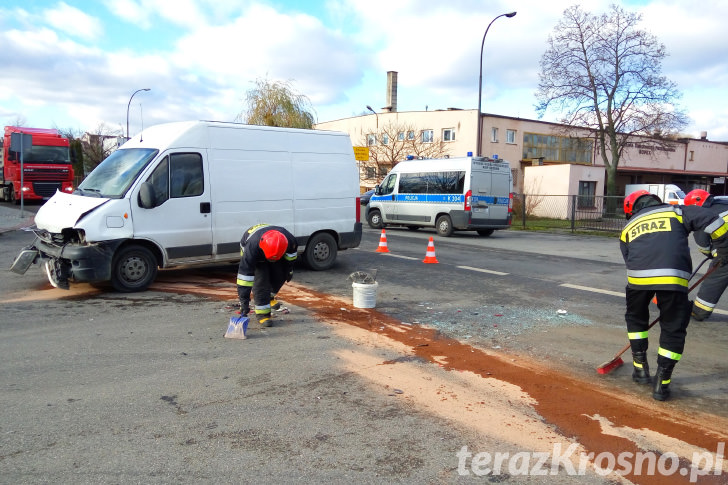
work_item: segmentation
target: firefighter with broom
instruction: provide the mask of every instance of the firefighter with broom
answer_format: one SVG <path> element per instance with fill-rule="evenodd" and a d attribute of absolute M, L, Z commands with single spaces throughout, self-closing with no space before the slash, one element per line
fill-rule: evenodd
<path fill-rule="evenodd" d="M 628 195 L 624 201 L 624 211 L 628 221 L 620 236 L 620 248 L 627 268 L 626 307 L 625 319 L 633 358 L 633 381 L 642 384 L 648 384 L 652 381 L 646 356 L 648 345 L 649 309 L 650 301 L 656 295 L 661 329 L 656 370 L 653 385 L 653 398 L 662 402 L 669 398 L 671 377 L 675 365 L 681 359 L 692 306 L 688 296 L 688 282 L 691 276 L 692 264 L 688 242 L 689 232 L 704 231 L 717 249 L 717 260 L 728 260 L 728 226 L 723 219 L 705 209 L 695 206 L 678 206 L 665 204 L 655 195 L 645 190 L 639 190 Z"/>
<path fill-rule="evenodd" d="M 241 254 L 237 277 L 237 290 L 241 307 L 241 315 L 245 316 L 249 312 L 250 296 L 252 291 L 255 304 L 255 312 L 256 318 L 261 327 L 268 327 L 272 325 L 271 310 L 280 308 L 280 304 L 276 299 L 276 295 L 283 285 L 292 279 L 294 262 L 297 257 L 297 241 L 291 233 L 282 227 L 265 224 L 258 224 L 248 229 L 244 234 L 240 242 Z"/>
<path fill-rule="evenodd" d="M 714 259 L 715 251 L 708 236 L 701 232 L 695 232 L 693 236 L 700 252 L 713 259 L 709 267 L 714 269 L 701 286 L 693 303 L 692 312 L 692 318 L 698 321 L 703 321 L 710 317 L 722 294 L 728 286 L 728 265 L 720 264 Z M 700 189 L 694 189 L 687 194 L 684 201 L 685 205 L 696 205 L 707 209 L 726 220 L 728 219 L 728 201 L 717 200 L 707 191 Z"/>

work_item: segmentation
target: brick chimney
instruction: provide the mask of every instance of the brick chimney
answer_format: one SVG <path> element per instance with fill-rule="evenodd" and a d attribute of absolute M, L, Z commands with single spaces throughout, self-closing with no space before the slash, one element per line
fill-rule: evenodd
<path fill-rule="evenodd" d="M 384 112 L 397 112 L 397 79 L 398 73 L 395 71 L 387 71 L 387 86 L 386 101 L 386 105 L 383 109 Z"/>

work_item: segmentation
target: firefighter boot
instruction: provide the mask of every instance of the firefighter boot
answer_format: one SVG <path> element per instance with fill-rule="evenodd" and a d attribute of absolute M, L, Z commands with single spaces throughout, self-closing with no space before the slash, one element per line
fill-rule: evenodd
<path fill-rule="evenodd" d="M 281 307 L 281 303 L 273 296 L 270 301 L 271 309 L 275 310 L 279 310 Z"/>
<path fill-rule="evenodd" d="M 272 316 L 270 312 L 266 313 L 256 314 L 256 318 L 261 328 L 262 327 L 270 327 L 273 325 Z"/>
<path fill-rule="evenodd" d="M 653 392 L 652 396 L 655 400 L 664 401 L 670 397 L 670 391 L 669 387 L 671 380 L 671 375 L 673 370 L 674 364 L 671 366 L 665 366 L 658 364 L 655 376 Z"/>
<path fill-rule="evenodd" d="M 633 360 L 633 367 L 632 380 L 639 384 L 651 384 L 651 379 L 649 371 L 649 366 L 647 360 L 645 351 L 632 352 Z"/>

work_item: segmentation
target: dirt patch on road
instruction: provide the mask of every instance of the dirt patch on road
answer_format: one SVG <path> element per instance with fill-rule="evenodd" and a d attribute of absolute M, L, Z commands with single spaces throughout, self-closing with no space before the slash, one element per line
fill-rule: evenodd
<path fill-rule="evenodd" d="M 337 322 L 355 326 L 404 344 L 412 355 L 436 364 L 450 371 L 466 371 L 485 379 L 496 379 L 515 386 L 530 397 L 534 410 L 562 436 L 580 444 L 587 451 L 597 455 L 606 452 L 616 456 L 627 451 L 633 454 L 648 451 L 678 454 L 684 467 L 689 467 L 694 453 L 706 452 L 715 453 L 728 438 L 728 434 L 713 431 L 728 429 L 728 421 L 709 415 L 682 415 L 674 410 L 662 411 L 659 403 L 649 406 L 594 381 L 587 382 L 554 370 L 524 357 L 490 353 L 444 336 L 436 330 L 416 325 L 406 325 L 373 309 L 356 309 L 344 300 L 321 294 L 297 285 L 285 286 L 283 299 L 313 311 L 323 322 Z M 676 473 L 671 476 L 657 475 L 651 476 L 627 474 L 627 478 L 634 483 L 647 484 L 687 483 L 689 478 Z M 700 483 L 728 483 L 728 475 L 724 474 L 700 477 Z M 502 414 L 501 419 L 507 423 L 514 418 Z M 548 441 L 553 438 L 545 434 L 539 437 Z M 481 401 L 467 401 L 470 406 Z M 725 460 L 721 470 L 727 470 Z M 467 403 L 461 411 L 466 412 Z"/>

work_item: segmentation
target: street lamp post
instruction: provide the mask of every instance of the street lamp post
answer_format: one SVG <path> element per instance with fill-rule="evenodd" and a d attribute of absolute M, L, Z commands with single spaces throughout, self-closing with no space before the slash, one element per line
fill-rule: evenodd
<path fill-rule="evenodd" d="M 482 114 L 481 110 L 482 92 L 482 74 L 483 52 L 484 42 L 490 27 L 497 19 L 504 16 L 510 18 L 514 17 L 517 12 L 513 12 L 507 13 L 496 16 L 488 25 L 485 31 L 481 45 L 480 59 L 479 91 L 478 108 L 477 129 L 477 138 L 476 155 L 481 156 L 482 132 Z"/>
<path fill-rule="evenodd" d="M 367 105 L 366 108 L 370 111 L 375 114 L 376 118 L 376 128 L 378 132 L 378 114 L 370 107 L 372 106 Z"/>
<path fill-rule="evenodd" d="M 126 127 L 126 138 L 128 141 L 129 137 L 129 110 L 131 102 L 134 96 L 138 93 L 142 91 L 150 91 L 150 88 L 143 88 L 135 91 L 131 96 L 129 100 L 127 108 Z"/>

